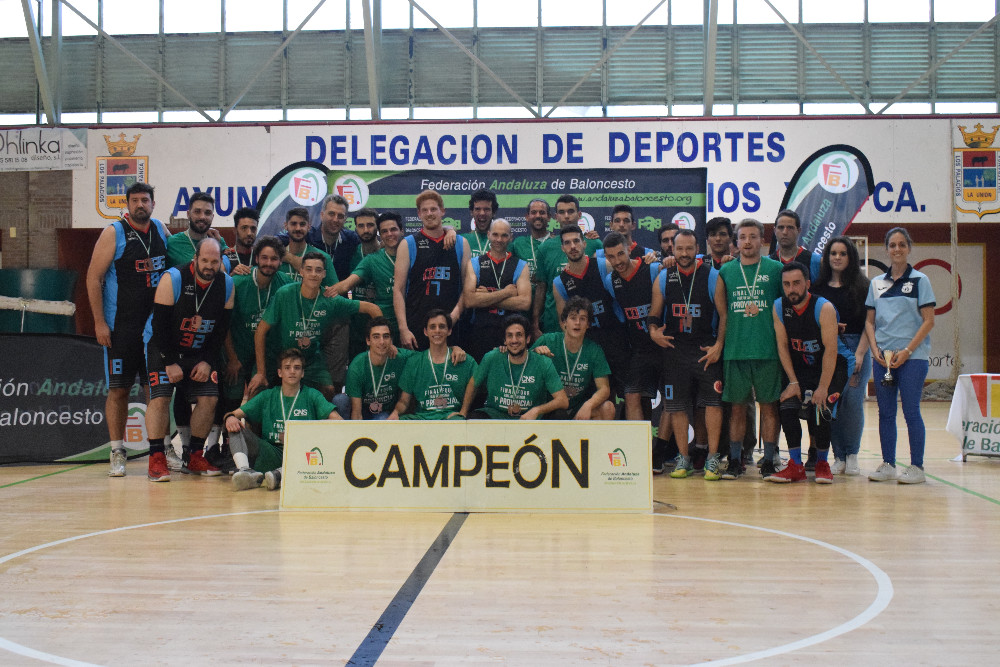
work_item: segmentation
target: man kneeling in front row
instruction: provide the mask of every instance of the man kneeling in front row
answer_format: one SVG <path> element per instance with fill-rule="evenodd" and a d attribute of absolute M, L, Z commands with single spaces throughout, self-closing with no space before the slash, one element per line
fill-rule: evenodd
<path fill-rule="evenodd" d="M 555 410 L 564 410 L 569 406 L 568 398 L 559 374 L 548 357 L 528 351 L 530 324 L 526 317 L 519 314 L 506 316 L 503 323 L 505 352 L 498 348 L 486 354 L 468 385 L 460 414 L 471 419 L 516 419 L 531 420 L 538 419 Z M 470 407 L 477 392 L 486 387 L 485 406 L 469 414 Z"/>
<path fill-rule="evenodd" d="M 304 373 L 305 360 L 303 353 L 294 347 L 281 353 L 278 358 L 278 375 L 282 385 L 260 392 L 241 407 L 225 416 L 224 423 L 230 435 L 230 448 L 238 470 L 233 476 L 232 484 L 236 491 L 259 487 L 263 481 L 269 490 L 280 489 L 283 452 L 287 421 L 298 420 L 341 419 L 334 406 L 317 390 L 301 384 Z M 240 422 L 244 419 L 260 426 L 262 436 L 258 437 Z"/>

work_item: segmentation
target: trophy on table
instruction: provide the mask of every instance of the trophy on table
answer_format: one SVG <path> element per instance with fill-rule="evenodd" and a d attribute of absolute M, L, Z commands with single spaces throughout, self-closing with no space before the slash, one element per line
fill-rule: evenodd
<path fill-rule="evenodd" d="M 895 354 L 895 350 L 883 350 L 882 355 L 886 363 L 886 372 L 882 379 L 882 386 L 891 386 L 895 384 L 896 380 L 893 375 L 891 365 Z"/>

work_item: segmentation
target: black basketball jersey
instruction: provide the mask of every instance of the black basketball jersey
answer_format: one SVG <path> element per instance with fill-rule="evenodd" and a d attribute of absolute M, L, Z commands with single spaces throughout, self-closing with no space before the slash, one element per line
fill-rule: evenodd
<path fill-rule="evenodd" d="M 407 276 L 406 296 L 405 300 L 407 321 L 413 326 L 420 322 L 429 310 L 439 308 L 449 312 L 454 309 L 459 300 L 462 290 L 461 265 L 464 246 L 460 238 L 453 249 L 445 249 L 443 245 L 444 235 L 436 240 L 422 230 L 405 238 L 408 247 L 410 264 Z"/>
<path fill-rule="evenodd" d="M 156 288 L 166 265 L 166 241 L 168 234 L 160 221 L 152 219 L 146 232 L 140 231 L 123 218 L 111 223 L 115 231 L 115 251 L 113 260 L 104 279 L 103 302 L 105 319 L 111 329 L 141 333 L 151 313 Z"/>
<path fill-rule="evenodd" d="M 527 267 L 526 263 L 507 252 L 504 260 L 496 262 L 488 252 L 473 258 L 472 263 L 472 269 L 476 276 L 477 286 L 484 287 L 491 293 L 509 285 L 516 283 L 521 274 Z M 477 308 L 473 310 L 473 321 L 476 327 L 490 327 L 499 328 L 504 317 L 514 311 L 508 311 L 495 306 L 486 308 Z"/>
<path fill-rule="evenodd" d="M 650 311 L 652 288 L 660 271 L 660 264 L 646 264 L 640 260 L 638 264 L 632 268 L 629 275 L 621 276 L 613 270 L 606 278 L 605 284 L 612 292 L 625 317 L 627 338 L 633 353 L 650 354 L 659 354 L 660 349 L 649 336 L 647 317 Z"/>
<path fill-rule="evenodd" d="M 692 274 L 684 274 L 676 266 L 665 270 L 660 273 L 657 280 L 657 287 L 664 298 L 664 313 L 653 313 L 663 318 L 665 335 L 674 337 L 673 344 L 694 347 L 713 345 L 716 341 L 716 332 L 718 320 L 714 302 L 715 289 L 719 273 L 715 268 L 699 259 Z"/>
<path fill-rule="evenodd" d="M 554 287 L 566 302 L 573 296 L 580 296 L 589 300 L 592 305 L 594 317 L 591 323 L 591 331 L 597 329 L 622 331 L 624 327 L 624 316 L 604 283 L 605 272 L 605 261 L 587 257 L 584 272 L 580 275 L 573 274 L 568 268 L 564 268 L 553 282 Z"/>
<path fill-rule="evenodd" d="M 805 302 L 797 308 L 788 303 L 784 297 L 778 299 L 775 304 L 780 319 L 785 327 L 792 364 L 797 376 L 801 374 L 807 377 L 818 377 L 821 373 L 823 356 L 825 351 L 819 319 L 822 306 L 828 302 L 825 298 L 807 293 Z"/>
<path fill-rule="evenodd" d="M 172 283 L 174 303 L 170 332 L 171 346 L 173 350 L 186 358 L 199 358 L 210 345 L 216 337 L 225 336 L 226 331 L 221 331 L 218 325 L 225 309 L 225 305 L 233 291 L 233 281 L 229 275 L 219 271 L 211 283 L 204 288 L 197 283 L 193 264 L 185 266 L 175 267 L 168 270 Z"/>

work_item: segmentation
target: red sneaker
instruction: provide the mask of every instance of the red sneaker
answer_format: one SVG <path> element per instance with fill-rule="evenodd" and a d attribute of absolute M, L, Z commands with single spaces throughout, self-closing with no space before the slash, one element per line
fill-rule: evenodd
<path fill-rule="evenodd" d="M 166 482 L 170 481 L 170 473 L 167 466 L 166 457 L 164 452 L 156 452 L 149 455 L 147 479 L 152 482 Z"/>
<path fill-rule="evenodd" d="M 815 482 L 819 484 L 833 484 L 833 475 L 828 461 L 817 461 L 815 468 Z"/>
<path fill-rule="evenodd" d="M 208 463 L 205 458 L 202 450 L 195 450 L 191 452 L 189 460 L 185 467 L 184 471 L 190 474 L 197 474 L 205 476 L 217 476 L 221 475 L 220 469 Z"/>
<path fill-rule="evenodd" d="M 798 481 L 803 481 L 807 479 L 805 468 L 803 464 L 797 463 L 790 459 L 784 469 L 765 478 L 767 481 L 777 483 L 786 483 Z"/>

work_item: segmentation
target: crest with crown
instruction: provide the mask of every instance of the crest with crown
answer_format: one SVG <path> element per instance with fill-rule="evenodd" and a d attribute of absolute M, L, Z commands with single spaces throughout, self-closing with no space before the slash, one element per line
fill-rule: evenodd
<path fill-rule="evenodd" d="M 138 141 L 142 134 L 133 135 L 133 141 L 126 140 L 126 136 L 123 132 L 119 134 L 119 139 L 115 141 L 108 135 L 104 135 L 105 140 L 111 157 L 128 157 L 133 155 L 136 149 Z"/>
<path fill-rule="evenodd" d="M 968 132 L 964 126 L 957 126 L 962 133 L 965 144 L 970 148 L 987 148 L 992 147 L 996 134 L 1000 129 L 1000 125 L 996 125 L 992 127 L 992 133 L 984 131 L 984 127 L 981 123 L 977 123 L 974 127 L 974 131 Z"/>

